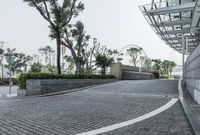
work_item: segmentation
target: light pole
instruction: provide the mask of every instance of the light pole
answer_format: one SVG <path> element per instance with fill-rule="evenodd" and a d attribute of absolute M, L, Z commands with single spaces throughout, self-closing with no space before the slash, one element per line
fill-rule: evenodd
<path fill-rule="evenodd" d="M 3 65 L 4 59 L 4 55 L 3 55 L 5 50 L 4 47 L 5 42 L 2 41 L 0 42 L 1 46 L 0 46 L 2 50 L 0 51 L 2 51 L 1 54 L 1 68 L 2 76 L 2 80 L 4 77 L 4 63 Z"/>
<path fill-rule="evenodd" d="M 11 51 L 9 50 L 8 49 L 8 54 L 6 56 L 6 60 L 9 65 L 9 94 L 11 94 L 12 81 L 11 78 L 12 77 L 11 73 L 12 65 L 14 61 L 13 55 Z"/>

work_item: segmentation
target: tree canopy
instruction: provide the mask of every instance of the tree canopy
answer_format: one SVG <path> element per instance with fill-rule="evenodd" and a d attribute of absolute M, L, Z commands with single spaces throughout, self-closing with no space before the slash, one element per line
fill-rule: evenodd
<path fill-rule="evenodd" d="M 105 54 L 101 55 L 103 54 L 98 54 L 96 57 L 96 66 L 101 68 L 101 71 L 102 75 L 105 75 L 106 71 L 106 68 L 110 66 L 111 66 L 111 65 L 114 61 L 114 59 L 106 56 Z"/>
<path fill-rule="evenodd" d="M 82 12 L 84 9 L 84 4 L 81 2 L 77 0 L 24 0 L 24 2 L 27 2 L 29 6 L 34 7 L 40 14 L 49 24 L 50 32 L 50 36 L 52 39 L 56 39 L 57 49 L 57 66 L 58 74 L 61 74 L 61 56 L 60 58 L 61 52 L 60 53 L 61 48 L 61 39 L 64 32 L 64 28 L 68 26 L 72 18 L 74 18 L 78 16 L 80 12 Z"/>

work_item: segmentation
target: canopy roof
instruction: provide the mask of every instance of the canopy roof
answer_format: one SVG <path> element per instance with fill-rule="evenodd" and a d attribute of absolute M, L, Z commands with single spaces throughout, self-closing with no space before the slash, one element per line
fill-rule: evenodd
<path fill-rule="evenodd" d="M 200 34 L 199 36 L 200 30 L 200 0 L 162 0 L 158 1 L 152 0 L 152 3 L 145 5 L 143 5 L 139 7 L 140 9 L 147 21 L 152 27 L 154 31 L 158 34 L 161 39 L 165 41 L 168 45 L 177 51 L 181 53 L 182 53 L 182 35 L 184 34 L 188 39 L 188 51 L 191 52 L 199 45 L 200 41 Z"/>

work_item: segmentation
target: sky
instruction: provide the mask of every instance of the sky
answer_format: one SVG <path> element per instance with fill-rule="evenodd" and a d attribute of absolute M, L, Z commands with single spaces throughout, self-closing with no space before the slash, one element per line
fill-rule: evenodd
<path fill-rule="evenodd" d="M 140 46 L 143 48 L 148 56 L 153 59 L 158 58 L 164 60 L 166 59 L 175 61 L 179 66 L 181 63 L 181 55 L 172 49 L 161 40 L 155 33 L 146 21 L 139 9 L 138 6 L 150 3 L 152 0 L 81 0 L 85 5 L 85 9 L 83 13 L 82 12 L 78 18 L 73 19 L 73 22 L 80 20 L 85 24 L 85 28 L 88 34 L 98 39 L 98 41 L 103 45 L 105 45 L 109 48 L 121 50 L 125 46 L 132 44 Z M 56 44 L 48 37 L 49 31 L 48 24 L 34 8 L 30 7 L 25 3 L 21 0 L 5 0 L 1 1 L 0 8 L 0 41 L 5 41 L 7 46 L 13 48 L 17 48 L 17 50 L 25 53 L 30 55 L 37 53 L 38 48 L 49 45 L 55 48 Z"/>

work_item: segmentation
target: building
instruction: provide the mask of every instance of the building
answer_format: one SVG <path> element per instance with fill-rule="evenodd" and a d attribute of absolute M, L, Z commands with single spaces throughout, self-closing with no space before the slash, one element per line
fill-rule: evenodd
<path fill-rule="evenodd" d="M 183 78 L 190 93 L 196 101 L 200 104 L 200 45 L 199 47 L 200 41 L 200 0 L 152 0 L 150 4 L 143 5 L 139 7 L 146 20 L 161 39 L 161 40 L 165 41 L 167 45 L 177 51 L 183 54 Z M 185 60 L 185 56 L 189 56 L 187 57 L 185 62 Z"/>

